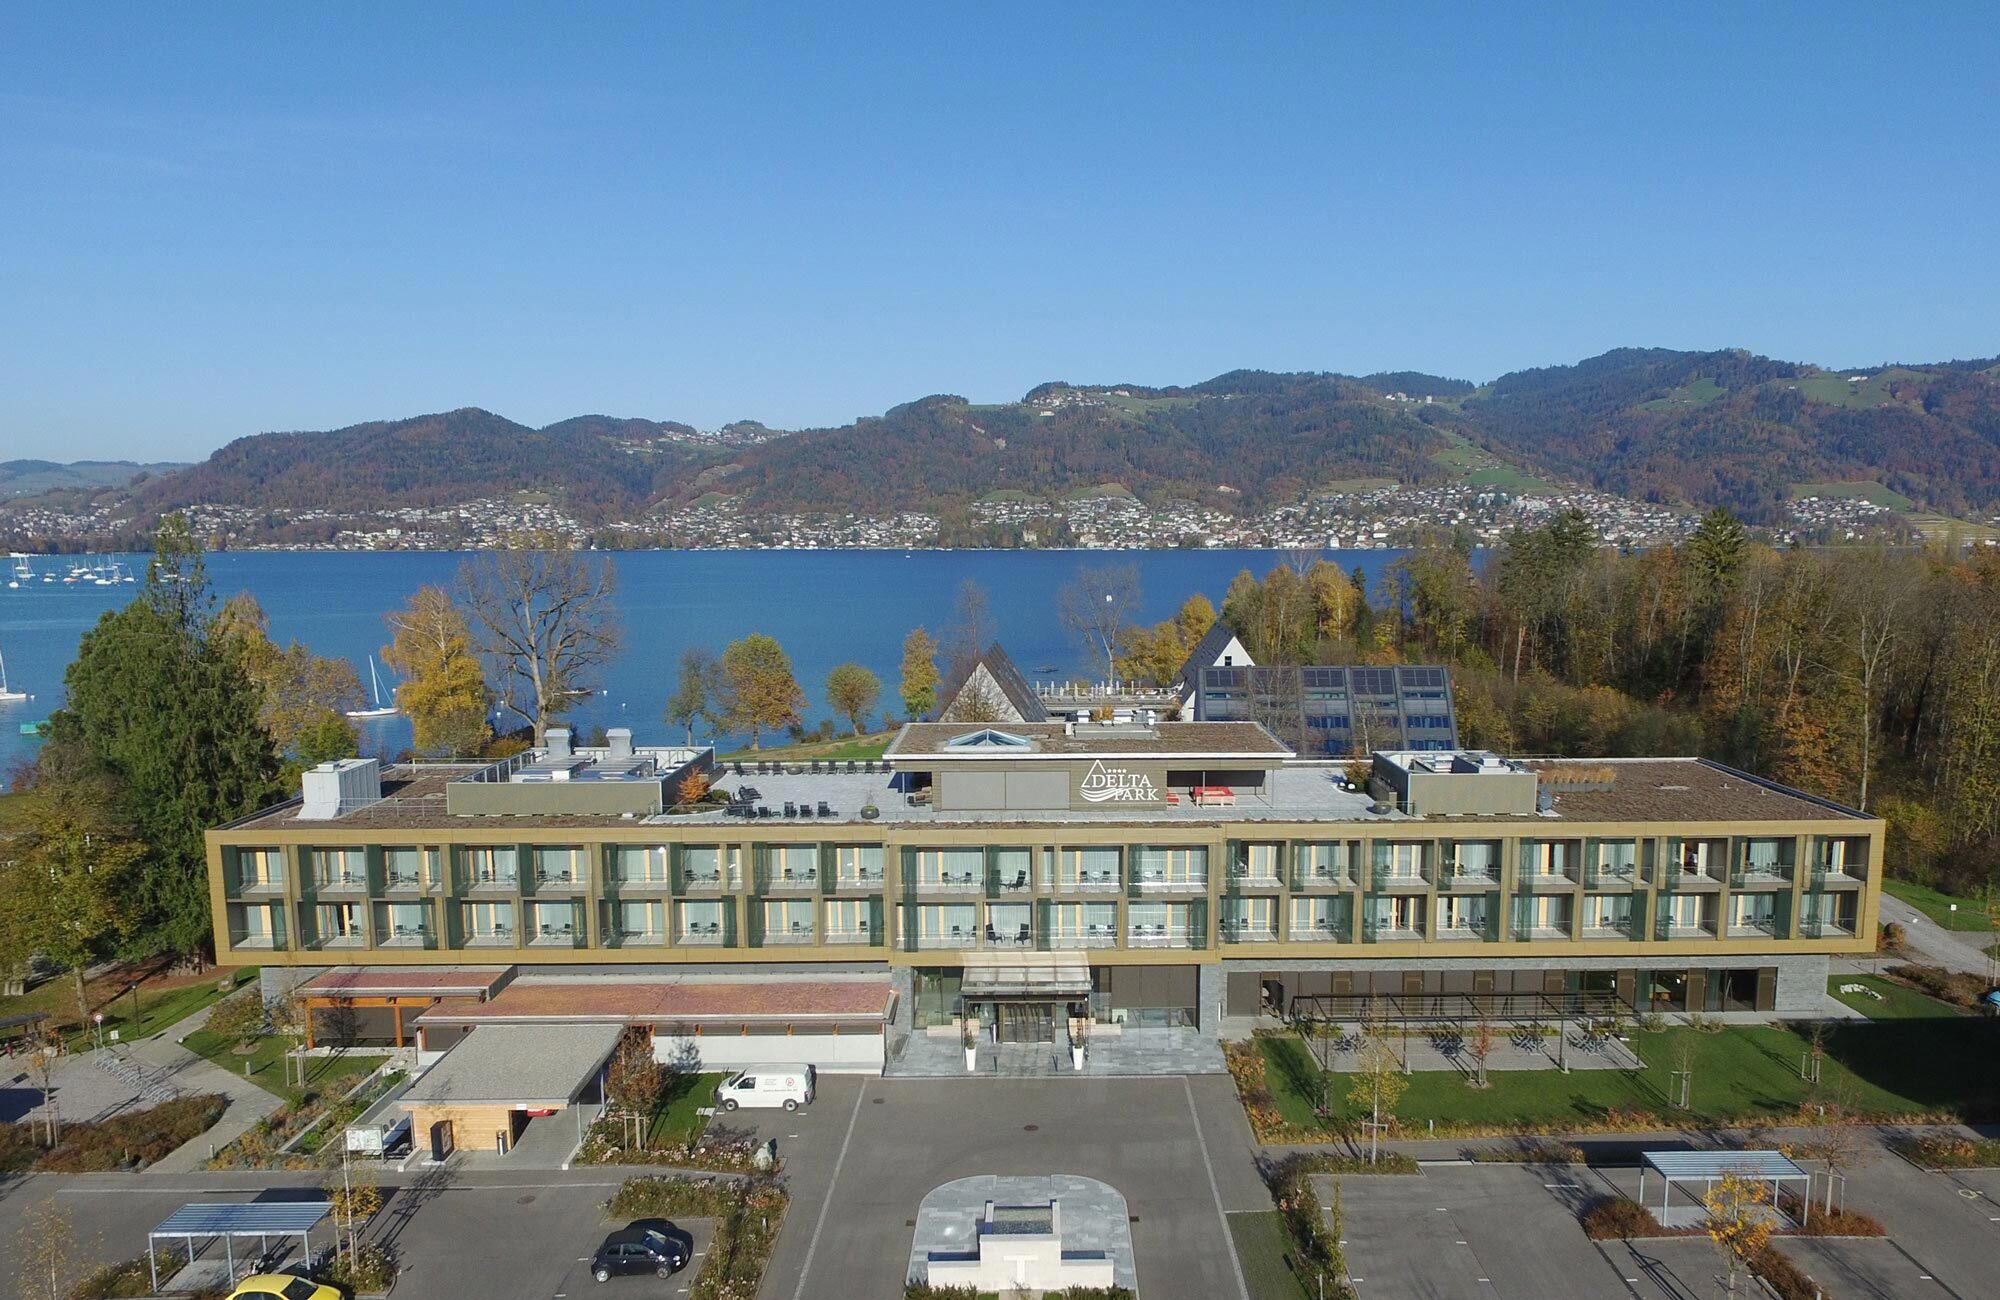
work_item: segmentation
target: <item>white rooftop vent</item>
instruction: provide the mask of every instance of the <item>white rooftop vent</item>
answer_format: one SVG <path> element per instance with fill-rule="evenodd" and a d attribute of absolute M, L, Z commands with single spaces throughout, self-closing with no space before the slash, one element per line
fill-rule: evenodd
<path fill-rule="evenodd" d="M 635 753 L 632 733 L 630 728 L 611 728 L 606 734 L 609 754 L 612 759 L 631 759 Z"/>
<path fill-rule="evenodd" d="M 333 820 L 348 812 L 381 801 L 381 768 L 378 758 L 328 760 L 302 774 L 303 804 L 297 817 L 301 820 Z"/>
<path fill-rule="evenodd" d="M 546 756 L 549 761 L 556 762 L 567 761 L 571 756 L 571 730 L 566 727 L 549 727 L 545 733 L 545 744 Z"/>

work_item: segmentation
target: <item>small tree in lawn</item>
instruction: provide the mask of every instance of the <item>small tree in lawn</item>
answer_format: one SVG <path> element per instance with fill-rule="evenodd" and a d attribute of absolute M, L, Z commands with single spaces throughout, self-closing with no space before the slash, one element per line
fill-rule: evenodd
<path fill-rule="evenodd" d="M 1488 1086 L 1487 1061 L 1495 1045 L 1495 1033 L 1491 1021 L 1483 1015 L 1474 1027 L 1467 1048 L 1475 1063 L 1475 1075 L 1472 1085 L 1482 1089 Z"/>
<path fill-rule="evenodd" d="M 827 680 L 826 695 L 829 704 L 837 714 L 847 719 L 854 735 L 862 734 L 864 716 L 874 708 L 881 694 L 881 682 L 873 672 L 858 663 L 849 662 L 838 665 L 830 672 Z"/>
<path fill-rule="evenodd" d="M 613 1057 L 607 1080 L 607 1096 L 631 1127 L 631 1145 L 636 1149 L 644 1149 L 653 1114 L 665 1093 L 668 1078 L 667 1068 L 656 1058 L 650 1030 L 635 1026 L 626 1030 Z"/>
<path fill-rule="evenodd" d="M 1678 1090 L 1668 1099 L 1678 1109 L 1691 1109 L 1692 1078 L 1699 1043 L 1694 1030 L 1682 1032 L 1673 1047 L 1674 1064 L 1673 1081 Z"/>
<path fill-rule="evenodd" d="M 1827 1182 L 1824 1205 L 1825 1212 L 1830 1214 L 1834 1208 L 1834 1186 L 1864 1155 L 1866 1150 L 1856 1126 L 1855 1113 L 1858 1108 L 1851 1082 L 1844 1080 L 1830 1088 L 1824 1099 L 1808 1103 L 1800 1112 L 1809 1133 L 1806 1138 L 1790 1146 L 1786 1153 L 1796 1158 L 1818 1160 L 1827 1168 Z M 1808 1196 L 1802 1205 L 1801 1224 L 1810 1217 L 1812 1197 Z"/>
<path fill-rule="evenodd" d="M 1367 1034 L 1363 1037 L 1354 1073 L 1350 1076 L 1349 1101 L 1370 1115 L 1369 1161 L 1372 1165 L 1378 1158 L 1379 1135 L 1387 1117 L 1392 1120 L 1395 1106 L 1409 1085 L 1395 1052 L 1385 1036 Z"/>
<path fill-rule="evenodd" d="M 1734 1295 L 1738 1273 L 1765 1248 L 1772 1230 L 1771 1218 L 1764 1208 L 1768 1202 L 1768 1194 L 1763 1182 L 1732 1172 L 1725 1172 L 1702 1197 L 1707 1214 L 1706 1232 L 1728 1270 L 1728 1290 Z"/>

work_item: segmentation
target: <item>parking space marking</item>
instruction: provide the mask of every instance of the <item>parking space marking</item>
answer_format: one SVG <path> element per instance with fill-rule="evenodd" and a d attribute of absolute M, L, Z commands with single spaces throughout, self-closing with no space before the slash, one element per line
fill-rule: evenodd
<path fill-rule="evenodd" d="M 1234 1245 L 1234 1240 L 1222 1202 L 1211 1159 L 1206 1144 L 1190 1083 L 1184 1074 L 1181 1078 L 1191 1120 L 1206 1173 L 1223 1238 L 1229 1245 L 1228 1258 L 1237 1283 L 1241 1300 L 1250 1300 L 1247 1284 Z"/>
<path fill-rule="evenodd" d="M 852 1115 L 836 1159 L 813 1232 L 809 1239 L 793 1300 L 803 1300 L 813 1258 L 822 1235 L 824 1224 L 834 1199 L 834 1193 L 862 1108 L 869 1081 L 868 1076 L 863 1076 Z"/>

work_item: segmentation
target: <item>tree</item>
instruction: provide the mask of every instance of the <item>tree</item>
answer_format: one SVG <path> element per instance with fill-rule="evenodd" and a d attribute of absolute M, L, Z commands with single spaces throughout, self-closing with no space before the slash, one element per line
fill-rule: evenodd
<path fill-rule="evenodd" d="M 829 674 L 826 691 L 829 705 L 840 715 L 849 721 L 854 735 L 860 735 L 863 729 L 863 717 L 874 708 L 880 697 L 881 683 L 874 673 L 858 663 L 848 662 L 836 666 Z"/>
<path fill-rule="evenodd" d="M 383 1201 L 377 1174 L 371 1165 L 343 1161 L 341 1169 L 328 1172 L 322 1184 L 338 1236 L 338 1249 L 346 1255 L 350 1268 L 359 1268 L 360 1232 L 370 1219 L 382 1209 Z"/>
<path fill-rule="evenodd" d="M 721 660 L 724 714 L 731 728 L 749 731 L 752 751 L 760 748 L 762 732 L 799 724 L 805 698 L 794 677 L 791 664 L 778 642 L 767 634 L 752 634 L 728 645 Z"/>
<path fill-rule="evenodd" d="M 203 1027 L 208 1032 L 228 1042 L 235 1043 L 245 1042 L 260 1035 L 266 1023 L 266 1010 L 260 989 L 253 987 L 223 999 L 213 1006 Z"/>
<path fill-rule="evenodd" d="M 211 636 L 213 604 L 200 555 L 177 516 L 162 524 L 145 583 L 129 606 L 106 614 L 84 637 L 66 675 L 67 703 L 50 718 L 50 737 L 41 754 L 45 769 L 99 773 L 115 780 L 119 810 L 148 850 L 130 892 L 138 923 L 124 935 L 120 952 L 135 955 L 193 951 L 211 939 L 204 832 L 267 804 L 277 792 L 278 763 L 274 747 L 259 719 L 262 695 L 234 656 Z"/>
<path fill-rule="evenodd" d="M 1734 1295 L 1738 1273 L 1766 1248 L 1773 1226 L 1770 1215 L 1763 1208 L 1769 1200 L 1763 1182 L 1736 1172 L 1725 1172 L 1704 1194 L 1702 1200 L 1707 1213 L 1706 1232 L 1728 1269 L 1728 1290 Z"/>
<path fill-rule="evenodd" d="M 928 717 L 937 707 L 937 692 L 940 680 L 937 662 L 938 646 L 923 626 L 911 630 L 904 640 L 900 674 L 899 693 L 906 717 L 913 721 Z"/>
<path fill-rule="evenodd" d="M 75 1284 L 75 1275 L 87 1254 L 76 1230 L 74 1216 L 53 1194 L 31 1205 L 25 1212 L 17 1233 L 14 1261 L 21 1300 L 66 1300 Z"/>
<path fill-rule="evenodd" d="M 492 736 L 488 718 L 493 698 L 465 616 L 444 588 L 434 585 L 420 586 L 403 607 L 384 616 L 392 639 L 382 651 L 383 662 L 402 678 L 396 689 L 396 706 L 412 721 L 413 747 L 419 755 L 442 759 L 465 758 L 479 754 Z"/>
<path fill-rule="evenodd" d="M 954 684 L 962 682 L 969 674 L 973 665 L 996 638 L 989 602 L 984 589 L 970 577 L 960 581 L 954 605 L 954 621 L 941 646 L 945 661 L 943 679 Z"/>
<path fill-rule="evenodd" d="M 1118 675 L 1165 688 L 1174 681 L 1194 648 L 1213 626 L 1216 618 L 1214 608 L 1205 595 L 1197 593 L 1185 601 L 1174 617 L 1148 628 L 1130 628 L 1122 638 L 1115 669 Z"/>
<path fill-rule="evenodd" d="M 1377 1161 L 1380 1130 L 1393 1119 L 1394 1109 L 1409 1083 L 1384 1032 L 1376 1032 L 1386 1027 L 1372 1024 L 1365 1027 L 1355 1069 L 1349 1079 L 1349 1101 L 1370 1115 L 1369 1159 L 1371 1164 Z"/>
<path fill-rule="evenodd" d="M 476 648 L 500 682 L 500 702 L 542 737 L 549 725 L 592 692 L 596 673 L 615 656 L 621 642 L 613 605 L 616 582 L 612 564 L 576 553 L 563 535 L 542 533 L 515 537 L 461 567 L 459 582 Z"/>
<path fill-rule="evenodd" d="M 1081 565 L 1072 580 L 1057 593 L 1057 616 L 1060 623 L 1085 650 L 1104 663 L 1107 681 L 1116 679 L 1116 654 L 1139 603 L 1139 574 L 1136 565 Z"/>
<path fill-rule="evenodd" d="M 722 722 L 721 696 L 724 688 L 721 666 L 711 650 L 704 646 L 690 646 L 681 653 L 676 690 L 668 700 L 664 717 L 668 724 L 685 728 L 688 746 L 693 746 L 696 724 L 703 721 L 712 730 Z"/>
<path fill-rule="evenodd" d="M 0 965 L 20 969 L 37 953 L 70 971 L 78 1026 L 87 1025 L 92 1010 L 86 990 L 86 969 L 109 953 L 138 925 L 131 899 L 132 883 L 146 855 L 146 846 L 129 837 L 127 826 L 117 807 L 114 783 L 102 777 L 46 781 L 26 796 L 21 832 L 9 846 L 8 860 L 0 861 Z"/>
<path fill-rule="evenodd" d="M 635 1025 L 628 1028 L 620 1039 L 607 1073 L 606 1098 L 637 1130 L 632 1140 L 635 1148 L 643 1149 L 651 1118 L 665 1096 L 670 1079 L 666 1066 L 657 1059 L 650 1030 Z"/>
<path fill-rule="evenodd" d="M 214 639 L 236 656 L 246 675 L 263 692 L 258 717 L 279 753 L 290 755 L 302 766 L 358 754 L 359 737 L 344 711 L 359 707 L 366 699 L 353 664 L 344 658 L 322 657 L 296 641 L 281 649 L 269 640 L 267 618 L 253 595 L 243 591 L 224 603 L 215 620 Z"/>
<path fill-rule="evenodd" d="M 1487 1062 L 1495 1045 L 1495 1035 L 1493 1023 L 1483 1014 L 1475 1025 L 1467 1048 L 1475 1063 L 1474 1086 L 1481 1088 L 1488 1086 L 1487 1071 Z"/>

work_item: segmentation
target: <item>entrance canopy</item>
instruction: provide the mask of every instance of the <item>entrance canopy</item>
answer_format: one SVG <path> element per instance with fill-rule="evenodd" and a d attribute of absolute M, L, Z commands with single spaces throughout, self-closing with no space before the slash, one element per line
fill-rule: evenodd
<path fill-rule="evenodd" d="M 225 1243 L 230 1276 L 234 1277 L 233 1243 L 236 1238 L 256 1237 L 260 1242 L 260 1253 L 268 1253 L 269 1238 L 301 1237 L 306 1255 L 310 1255 L 310 1231 L 329 1215 L 332 1206 L 327 1201 L 294 1201 L 243 1203 L 193 1203 L 182 1206 L 148 1234 L 148 1256 L 153 1290 L 157 1293 L 161 1285 L 153 1250 L 161 1238 L 183 1240 L 190 1261 L 196 1253 L 196 1242 L 221 1237 Z"/>
<path fill-rule="evenodd" d="M 974 963 L 969 957 L 962 974 L 961 995 L 966 999 L 1033 998 L 1049 1000 L 1087 997 L 1091 991 L 1090 968 L 1081 954 L 993 954 L 1009 956 L 1011 960 Z"/>

